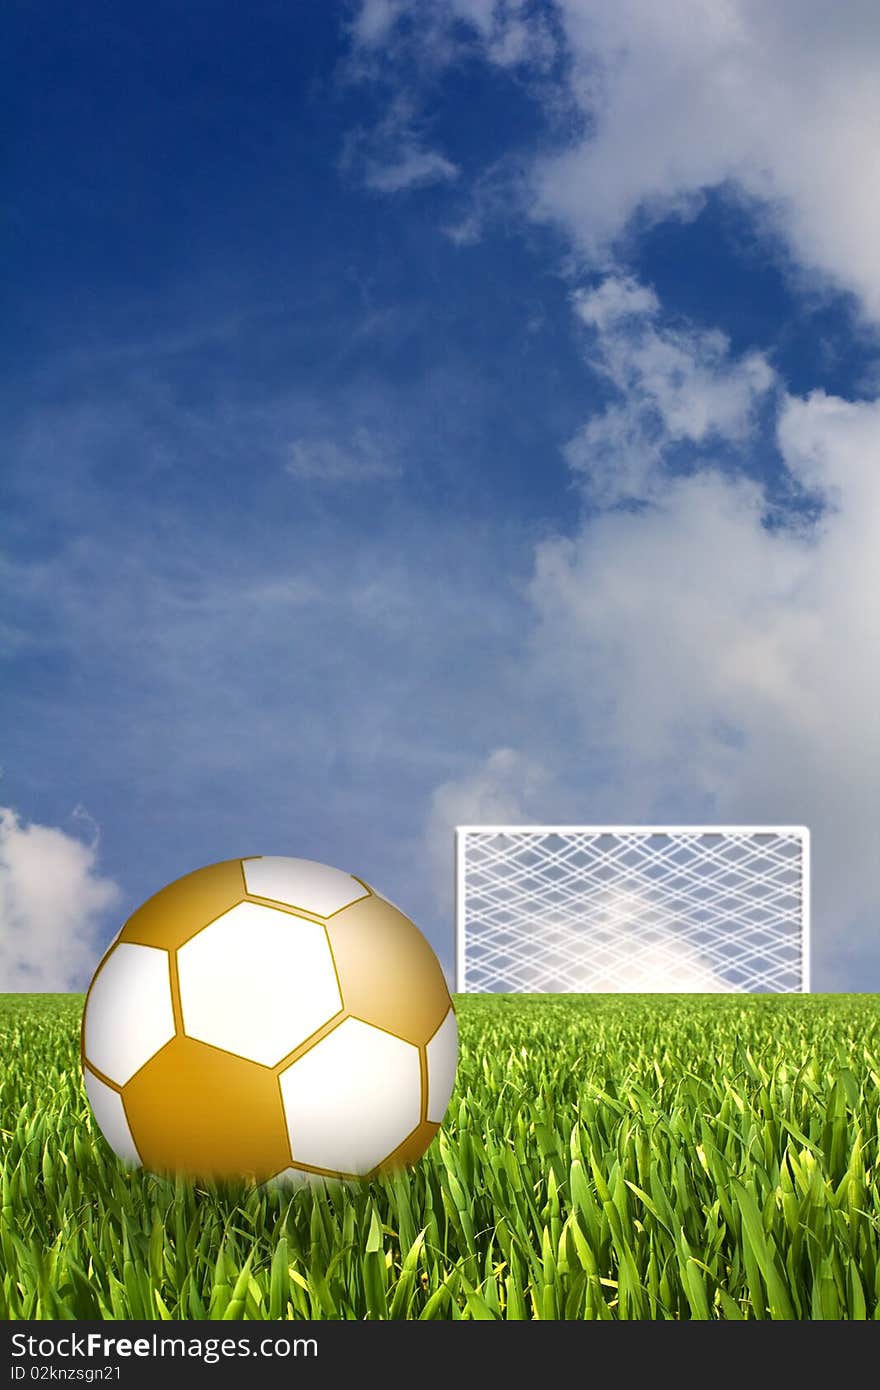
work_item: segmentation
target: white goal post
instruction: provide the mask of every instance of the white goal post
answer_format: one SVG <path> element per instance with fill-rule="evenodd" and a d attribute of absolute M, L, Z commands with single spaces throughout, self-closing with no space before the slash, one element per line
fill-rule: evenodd
<path fill-rule="evenodd" d="M 809 830 L 799 826 L 671 826 L 465 825 L 456 829 L 457 992 L 805 992 L 809 990 Z"/>

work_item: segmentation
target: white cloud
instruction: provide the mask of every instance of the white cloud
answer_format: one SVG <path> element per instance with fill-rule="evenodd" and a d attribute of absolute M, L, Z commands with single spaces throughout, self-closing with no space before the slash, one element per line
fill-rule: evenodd
<path fill-rule="evenodd" d="M 708 4 L 693 0 L 658 5 L 652 0 L 560 0 L 558 8 L 570 55 L 570 93 L 586 121 L 583 137 L 535 167 L 535 213 L 560 222 L 587 256 L 602 260 L 638 211 L 649 217 L 698 210 L 701 191 L 730 184 L 761 205 L 767 227 L 783 237 L 796 261 L 858 295 L 869 315 L 880 318 L 880 163 L 875 156 L 880 109 L 880 11 L 875 4 L 852 0 L 830 7 L 815 0 L 787 0 L 771 5 L 755 0 Z"/>
<path fill-rule="evenodd" d="M 591 417 L 563 449 L 567 463 L 584 482 L 594 506 L 609 506 L 625 499 L 642 499 L 652 495 L 661 481 L 656 472 L 666 450 L 677 443 L 703 444 L 711 438 L 741 445 L 753 429 L 755 405 L 774 383 L 774 372 L 763 355 L 755 351 L 733 361 L 726 337 L 720 332 L 658 326 L 659 301 L 653 291 L 628 277 L 610 276 L 591 292 L 577 292 L 573 300 L 578 318 L 596 333 L 589 360 L 615 387 L 623 399 Z"/>
<path fill-rule="evenodd" d="M 355 44 L 371 48 L 384 41 L 399 18 L 406 8 L 406 0 L 363 0 L 352 24 L 352 36 Z"/>
<path fill-rule="evenodd" d="M 509 747 L 501 747 L 493 750 L 475 767 L 438 785 L 431 795 L 424 839 L 425 854 L 430 866 L 437 903 L 445 910 L 450 909 L 452 877 L 450 857 L 455 827 L 461 824 L 502 824 L 525 823 L 537 815 L 537 806 L 547 783 L 546 772 L 536 760 Z"/>
<path fill-rule="evenodd" d="M 120 897 L 117 884 L 97 872 L 97 840 L 87 844 L 58 828 L 23 823 L 11 808 L 0 808 L 0 988 L 8 991 L 49 992 L 83 988 L 98 961 L 93 937 L 105 913 Z M 89 820 L 81 811 L 76 818 Z"/>
<path fill-rule="evenodd" d="M 713 434 L 739 441 L 751 430 L 753 408 L 758 397 L 772 386 L 775 374 L 764 356 L 756 350 L 731 363 L 729 343 L 723 332 L 654 326 L 658 305 L 654 293 L 630 281 L 610 277 L 595 292 L 575 294 L 575 307 L 580 319 L 598 330 L 595 356 L 591 360 L 627 398 L 629 408 L 642 402 L 656 409 L 669 443 L 685 440 L 700 444 Z"/>
<path fill-rule="evenodd" d="M 366 428 L 360 427 L 353 431 L 350 439 L 343 442 L 329 437 L 301 437 L 290 443 L 286 471 L 297 479 L 316 480 L 332 483 L 372 481 L 399 477 L 402 470 L 393 451 Z"/>
<path fill-rule="evenodd" d="M 447 839 L 457 823 L 515 823 L 527 820 L 528 810 L 545 779 L 544 771 L 539 765 L 511 748 L 504 747 L 491 751 L 479 767 L 462 776 L 443 783 L 433 792 L 431 814 L 436 825 L 443 828 L 436 838 Z"/>
<path fill-rule="evenodd" d="M 455 181 L 459 176 L 459 168 L 441 152 L 430 147 L 423 123 L 418 117 L 415 102 L 405 93 L 392 100 L 383 118 L 371 129 L 359 128 L 349 134 L 341 162 L 343 170 L 356 170 L 366 186 L 378 192 L 392 194 L 430 185 Z"/>
<path fill-rule="evenodd" d="M 618 275 L 606 277 L 597 288 L 591 291 L 581 291 L 575 295 L 575 307 L 582 321 L 602 332 L 631 318 L 652 318 L 656 316 L 660 307 L 658 298 L 652 288 L 640 284 L 631 276 Z"/>
<path fill-rule="evenodd" d="M 651 414 L 635 403 L 610 406 L 587 422 L 563 447 L 563 454 L 570 468 L 578 477 L 590 502 L 600 508 L 612 507 L 623 501 L 645 499 L 653 495 L 657 482 L 657 470 L 663 458 L 663 445 Z"/>
<path fill-rule="evenodd" d="M 416 188 L 460 180 L 462 169 L 428 140 L 423 92 L 442 70 L 480 55 L 500 69 L 524 71 L 544 84 L 548 100 L 554 100 L 548 78 L 559 53 L 555 26 L 528 0 L 362 0 L 350 28 L 351 52 L 339 71 L 344 79 L 370 83 L 393 92 L 384 116 L 373 126 L 349 132 L 341 167 L 356 171 L 369 189 L 391 195 Z M 494 200 L 482 181 L 487 174 L 490 187 L 499 183 L 499 170 L 488 170 L 479 176 L 472 207 L 445 230 L 452 241 L 467 245 L 479 239 L 481 226 Z M 511 171 L 505 171 L 505 204 L 510 195 Z"/>
<path fill-rule="evenodd" d="M 455 165 L 439 152 L 421 148 L 413 141 L 403 141 L 385 163 L 375 159 L 368 159 L 365 174 L 365 183 L 374 190 L 385 193 L 393 193 L 413 188 L 456 179 L 459 171 Z"/>
<path fill-rule="evenodd" d="M 460 220 L 443 228 L 443 232 L 453 244 L 461 247 L 474 245 L 478 243 L 482 236 L 483 227 L 482 218 L 476 210 L 472 209 L 461 216 Z"/>
<path fill-rule="evenodd" d="M 462 197 L 451 220 L 440 229 L 456 246 L 470 246 L 479 243 L 488 229 L 497 224 L 509 225 L 512 204 L 522 204 L 524 196 L 522 163 L 518 157 L 504 154 L 461 185 Z"/>
<path fill-rule="evenodd" d="M 785 243 L 796 265 L 817 272 L 835 286 L 855 292 L 869 316 L 880 319 L 880 163 L 875 156 L 880 109 L 880 10 L 873 0 L 842 0 L 832 7 L 819 0 L 666 0 L 558 0 L 550 13 L 526 4 L 471 0 L 435 0 L 403 6 L 366 0 L 355 28 L 372 54 L 384 46 L 386 57 L 404 69 L 421 53 L 437 67 L 478 51 L 493 65 L 515 66 L 532 78 L 536 97 L 565 144 L 533 163 L 532 215 L 559 223 L 590 262 L 604 266 L 634 218 L 690 217 L 700 210 L 706 189 L 727 188 L 756 205 L 767 231 Z M 561 43 L 565 56 L 565 79 L 546 80 Z M 396 22 L 404 14 L 410 22 L 405 38 Z"/>
<path fill-rule="evenodd" d="M 485 46 L 486 55 L 491 62 L 502 68 L 511 68 L 524 65 L 540 69 L 548 68 L 556 54 L 556 40 L 547 17 L 529 0 L 448 0 L 447 7 L 450 21 L 458 21 L 472 26 Z M 429 8 L 436 9 L 436 0 L 429 0 Z"/>
<path fill-rule="evenodd" d="M 370 57 L 379 48 L 392 51 L 401 61 L 439 68 L 472 52 L 477 43 L 491 63 L 505 69 L 525 64 L 533 68 L 548 68 L 557 54 L 557 40 L 548 16 L 541 13 L 531 0 L 362 0 L 351 27 L 352 46 L 359 57 Z M 400 25 L 401 20 L 409 21 L 410 28 Z"/>

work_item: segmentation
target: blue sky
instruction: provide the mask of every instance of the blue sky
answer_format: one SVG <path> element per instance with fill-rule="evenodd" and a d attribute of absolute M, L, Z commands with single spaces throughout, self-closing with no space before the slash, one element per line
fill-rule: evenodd
<path fill-rule="evenodd" d="M 452 966 L 452 825 L 485 821 L 807 823 L 814 834 L 814 987 L 878 990 L 878 479 L 880 467 L 880 172 L 874 159 L 880 26 L 875 8 L 850 0 L 828 17 L 818 3 L 558 3 L 366 0 L 363 4 L 140 6 L 13 6 L 5 13 L 9 147 L 2 251 L 7 273 L 0 469 L 3 747 L 0 756 L 0 967 L 9 988 L 81 988 L 120 918 L 161 885 L 203 863 L 241 854 L 292 853 L 350 867 L 408 908 Z"/>

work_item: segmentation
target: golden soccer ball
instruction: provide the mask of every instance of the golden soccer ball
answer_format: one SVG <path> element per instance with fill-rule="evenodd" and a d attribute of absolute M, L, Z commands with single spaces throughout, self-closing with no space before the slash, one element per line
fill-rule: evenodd
<path fill-rule="evenodd" d="M 457 1027 L 451 999 L 437 956 L 413 922 L 365 882 L 337 868 L 298 858 L 254 857 L 217 863 L 180 878 L 148 900 L 127 921 L 97 967 L 85 1002 L 81 1044 L 85 1086 L 95 1120 L 120 1159 L 162 1173 L 210 1179 L 309 1180 L 309 1175 L 359 1179 L 415 1163 L 431 1143 L 442 1121 L 454 1084 L 457 1059 Z"/>

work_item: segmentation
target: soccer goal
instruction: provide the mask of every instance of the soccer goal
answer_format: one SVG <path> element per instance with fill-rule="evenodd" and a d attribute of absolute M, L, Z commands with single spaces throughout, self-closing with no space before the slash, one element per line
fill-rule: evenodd
<path fill-rule="evenodd" d="M 457 988 L 459 992 L 798 992 L 809 990 L 809 833 L 804 827 L 634 826 L 471 826 L 456 830 Z"/>

